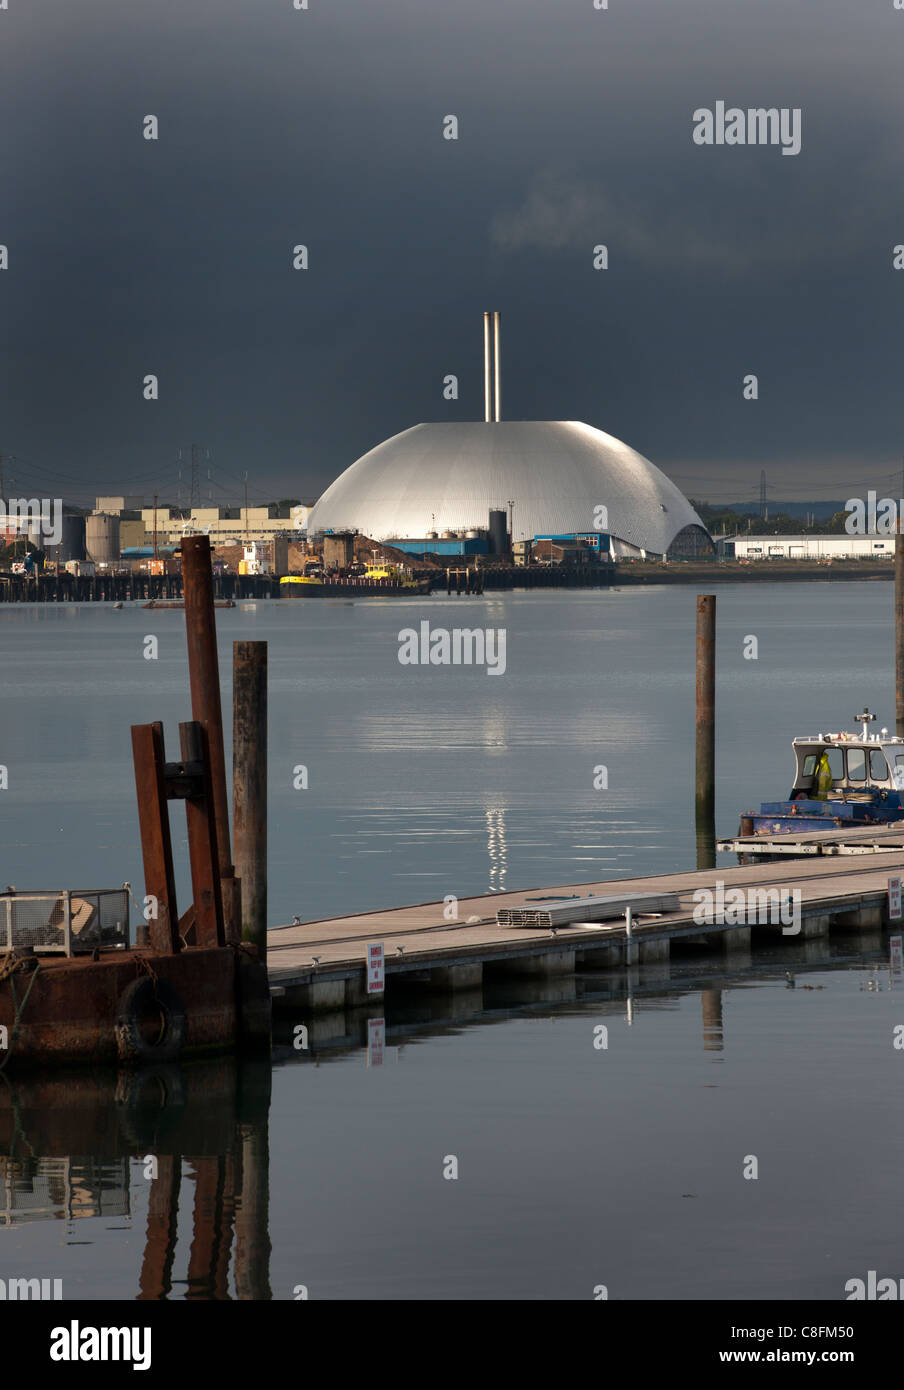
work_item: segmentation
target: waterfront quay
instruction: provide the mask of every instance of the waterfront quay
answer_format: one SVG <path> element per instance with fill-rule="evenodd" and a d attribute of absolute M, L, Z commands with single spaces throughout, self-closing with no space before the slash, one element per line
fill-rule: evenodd
<path fill-rule="evenodd" d="M 816 866 L 810 861 L 790 861 L 577 884 L 460 899 L 455 920 L 447 920 L 448 904 L 438 902 L 295 924 L 268 931 L 268 972 L 275 1008 L 297 1008 L 304 1015 L 382 1005 L 382 999 L 366 993 L 367 946 L 382 942 L 385 955 L 385 993 L 387 1000 L 410 998 L 412 992 L 479 990 L 486 981 L 508 977 L 546 978 L 571 975 L 583 969 L 612 970 L 669 960 L 671 954 L 689 948 L 724 953 L 737 968 L 744 965 L 758 940 L 796 944 L 823 942 L 834 931 L 860 935 L 871 945 L 888 925 L 888 877 L 902 871 L 904 852 L 871 857 L 868 868 L 858 856 Z M 502 926 L 496 916 L 521 908 L 573 907 L 579 919 L 581 899 L 602 896 L 636 902 L 628 922 L 623 911 L 608 920 L 571 923 L 550 928 Z M 729 912 L 719 921 L 718 904 L 738 888 L 751 903 L 769 889 L 773 900 L 796 900 L 794 925 L 756 911 Z M 668 899 L 666 910 L 655 911 L 650 899 Z"/>
<path fill-rule="evenodd" d="M 603 561 L 576 565 L 520 566 L 502 565 L 414 568 L 411 573 L 426 594 L 442 592 L 470 596 L 490 591 L 521 589 L 602 588 L 647 585 L 778 582 L 892 581 L 894 567 L 887 561 L 833 561 L 745 562 L 713 560 L 699 561 Z M 43 573 L 39 575 L 0 575 L 0 603 L 122 602 L 156 599 L 177 599 L 183 597 L 182 575 L 149 575 L 138 571 L 89 575 Z M 214 594 L 217 599 L 256 600 L 280 597 L 280 576 L 221 573 L 214 575 Z M 321 597 L 377 597 L 396 587 L 400 593 L 408 592 L 400 586 L 388 586 L 353 578 L 336 577 L 323 584 Z"/>
<path fill-rule="evenodd" d="M 118 602 L 183 598 L 182 575 L 148 575 L 141 572 L 74 575 L 64 571 L 58 575 L 47 572 L 39 575 L 0 575 L 0 603 Z M 616 566 L 605 562 L 584 565 L 535 568 L 499 567 L 468 571 L 449 570 L 438 568 L 415 572 L 424 593 L 441 592 L 470 595 L 488 590 L 519 588 L 573 588 L 606 587 L 615 582 Z M 256 600 L 281 598 L 280 577 L 273 575 L 246 575 L 218 573 L 213 576 L 213 591 L 215 599 Z M 407 597 L 410 591 L 400 584 L 388 584 L 353 578 L 336 577 L 320 586 L 322 597 L 380 597 L 392 592 Z M 479 576 L 479 586 L 473 582 Z"/>

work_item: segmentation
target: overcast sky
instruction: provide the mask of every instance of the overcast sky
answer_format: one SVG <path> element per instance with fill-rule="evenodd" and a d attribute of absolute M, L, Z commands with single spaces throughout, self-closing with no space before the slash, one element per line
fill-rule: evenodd
<path fill-rule="evenodd" d="M 19 491 L 89 501 L 96 491 L 131 491 L 176 499 L 178 447 L 209 447 L 213 501 L 236 500 L 246 468 L 251 497 L 315 497 L 349 463 L 388 436 L 420 421 L 482 419 L 482 310 L 503 311 L 503 405 L 506 418 L 580 419 L 627 441 L 698 498 L 755 498 L 764 467 L 772 499 L 860 496 L 868 485 L 901 497 L 904 271 L 893 270 L 893 246 L 904 241 L 901 135 L 904 110 L 904 14 L 886 0 L 611 0 L 607 11 L 585 0 L 315 0 L 305 12 L 281 0 L 10 0 L 0 15 L 0 235 L 10 262 L 0 274 L 0 446 Z M 777 146 L 697 146 L 693 111 L 716 104 L 801 108 L 801 153 L 788 156 Z M 459 400 L 443 400 L 445 374 L 459 375 Z M 292 270 L 294 245 L 308 245 L 309 269 Z M 742 399 L 745 374 L 758 375 L 759 400 Z M 159 400 L 142 399 L 145 375 L 159 377 Z M 594 245 L 608 246 L 609 270 L 593 269 Z M 159 139 L 142 138 L 146 115 L 159 118 Z M 458 117 L 459 139 L 443 139 L 445 116 Z"/>

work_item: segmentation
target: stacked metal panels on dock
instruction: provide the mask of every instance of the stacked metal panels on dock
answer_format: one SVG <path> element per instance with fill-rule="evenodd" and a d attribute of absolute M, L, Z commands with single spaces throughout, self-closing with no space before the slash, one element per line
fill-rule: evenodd
<path fill-rule="evenodd" d="M 679 900 L 676 894 L 657 895 L 642 894 L 605 897 L 572 898 L 548 901 L 544 906 L 503 908 L 496 913 L 497 926 L 547 928 L 575 923 L 602 921 L 623 916 L 629 906 L 635 914 L 672 912 L 679 909 Z"/>

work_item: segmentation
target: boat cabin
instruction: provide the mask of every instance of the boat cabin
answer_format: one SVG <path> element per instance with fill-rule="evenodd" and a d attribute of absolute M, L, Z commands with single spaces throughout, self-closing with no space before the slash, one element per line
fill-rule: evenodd
<path fill-rule="evenodd" d="M 868 735 L 866 727 L 876 716 L 857 716 L 863 723 L 863 733 L 827 733 L 793 740 L 796 767 L 791 799 L 797 800 L 817 795 L 818 769 L 823 753 L 827 757 L 832 779 L 830 796 L 845 799 L 875 799 L 876 793 L 904 790 L 904 739 L 890 736 L 885 728 L 879 735 Z"/>

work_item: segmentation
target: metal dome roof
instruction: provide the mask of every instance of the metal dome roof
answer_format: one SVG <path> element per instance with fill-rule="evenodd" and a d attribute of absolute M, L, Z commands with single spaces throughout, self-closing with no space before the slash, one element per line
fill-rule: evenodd
<path fill-rule="evenodd" d="M 393 436 L 361 457 L 338 477 L 317 502 L 308 519 L 308 532 L 355 530 L 379 541 L 422 538 L 429 532 L 487 527 L 490 508 L 507 509 L 510 498 L 514 503 L 512 539 L 593 531 L 596 506 L 606 506 L 609 526 L 600 528 L 633 546 L 663 555 L 684 527 L 704 525 L 680 490 L 653 464 L 621 441 L 585 423 L 573 421 L 505 421 L 419 424 Z"/>

